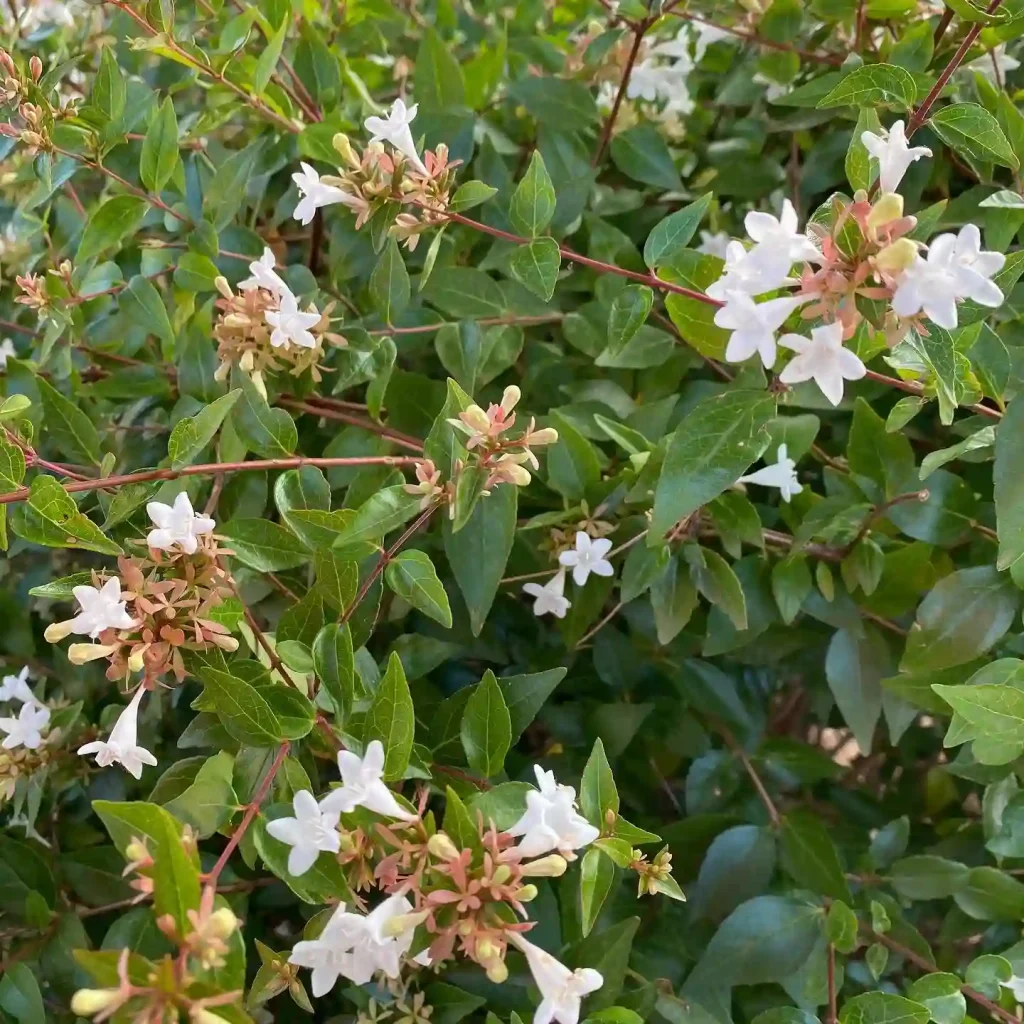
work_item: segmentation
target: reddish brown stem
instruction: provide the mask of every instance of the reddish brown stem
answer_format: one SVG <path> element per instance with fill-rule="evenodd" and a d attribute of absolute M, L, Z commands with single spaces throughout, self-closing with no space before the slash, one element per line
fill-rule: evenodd
<path fill-rule="evenodd" d="M 321 406 L 313 404 L 317 396 L 310 396 L 306 402 L 288 398 L 278 398 L 278 404 L 319 417 L 346 423 L 369 430 L 394 443 L 411 451 L 423 452 L 423 442 L 368 419 L 345 412 L 332 406 Z"/>
<path fill-rule="evenodd" d="M 564 320 L 565 314 L 561 313 L 551 313 L 551 314 L 531 316 L 515 316 L 483 318 L 476 321 L 477 325 L 482 327 L 493 326 L 531 326 Z M 391 327 L 371 330 L 366 333 L 372 336 L 385 336 L 410 335 L 435 332 L 448 325 L 448 320 L 429 324 L 406 327 Z"/>
<path fill-rule="evenodd" d="M 645 33 L 652 23 L 648 18 L 636 24 L 633 41 L 622 76 L 619 88 L 615 96 L 611 110 L 605 122 L 597 149 L 591 161 L 592 165 L 596 167 L 600 162 L 609 143 L 620 108 L 627 91 L 632 71 L 638 57 Z"/>
<path fill-rule="evenodd" d="M 825 1024 L 837 1024 L 837 1000 L 835 966 L 835 944 L 829 943 L 827 947 L 827 977 L 828 1009 Z"/>
<path fill-rule="evenodd" d="M 905 392 L 912 395 L 920 397 L 924 395 L 924 388 L 920 383 L 891 377 L 869 370 L 865 373 L 867 378 Z M 1001 419 L 1003 415 L 1000 411 L 984 404 L 978 403 L 967 407 L 969 411 L 995 419 Z"/>

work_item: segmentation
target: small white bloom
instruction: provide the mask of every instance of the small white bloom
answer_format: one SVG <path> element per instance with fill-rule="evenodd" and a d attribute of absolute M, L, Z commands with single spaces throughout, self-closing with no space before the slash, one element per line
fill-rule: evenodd
<path fill-rule="evenodd" d="M 842 345 L 843 328 L 841 323 L 837 322 L 812 329 L 810 339 L 794 334 L 784 335 L 780 340 L 781 344 L 798 353 L 784 368 L 778 378 L 787 385 L 813 379 L 827 399 L 834 405 L 838 405 L 844 394 L 844 380 L 857 380 L 865 377 L 866 369 L 860 358 Z"/>
<path fill-rule="evenodd" d="M 121 599 L 121 585 L 118 577 L 112 577 L 100 588 L 84 585 L 74 587 L 72 591 L 81 608 L 81 612 L 63 625 L 67 627 L 64 636 L 69 632 L 89 636 L 96 640 L 105 629 L 129 629 L 135 624 L 126 610 L 126 601 Z"/>
<path fill-rule="evenodd" d="M 775 334 L 790 315 L 801 305 L 809 300 L 810 296 L 783 297 L 757 303 L 746 293 L 735 291 L 727 295 L 726 304 L 717 310 L 714 319 L 715 324 L 732 332 L 726 348 L 725 359 L 730 362 L 741 362 L 758 353 L 765 368 L 771 368 L 774 364 L 776 356 Z"/>
<path fill-rule="evenodd" d="M 759 72 L 753 75 L 751 81 L 765 87 L 765 98 L 767 102 L 774 103 L 782 97 L 788 94 L 791 90 L 791 86 L 786 83 L 781 83 L 774 80 Z"/>
<path fill-rule="evenodd" d="M 532 790 L 526 794 L 527 809 L 519 820 L 506 833 L 512 837 L 523 837 L 518 847 L 524 857 L 537 857 L 555 850 L 568 859 L 573 859 L 573 851 L 591 844 L 601 833 L 576 811 L 576 793 L 575 788 L 557 783 L 553 773 L 534 765 L 539 790 Z"/>
<path fill-rule="evenodd" d="M 571 971 L 553 956 L 515 932 L 508 932 L 509 939 L 525 956 L 533 978 L 543 998 L 533 1017 L 533 1024 L 578 1024 L 583 997 L 601 988 L 604 978 L 598 971 L 588 968 L 582 968 Z"/>
<path fill-rule="evenodd" d="M 318 172 L 309 164 L 301 162 L 301 172 L 292 173 L 292 179 L 298 188 L 301 198 L 294 211 L 293 217 L 305 225 L 310 223 L 318 209 L 340 203 L 355 209 L 361 205 L 360 200 L 338 187 L 321 182 Z"/>
<path fill-rule="evenodd" d="M 1005 81 L 1007 73 L 1020 67 L 1020 62 L 1006 53 L 1006 43 L 997 46 L 981 57 L 965 65 L 966 68 L 976 72 L 995 84 L 1000 85 Z"/>
<path fill-rule="evenodd" d="M 161 550 L 170 550 L 178 545 L 185 553 L 194 554 L 198 547 L 198 536 L 211 533 L 215 527 L 215 521 L 209 516 L 195 513 L 188 495 L 185 491 L 181 491 L 175 498 L 173 505 L 169 505 L 159 502 L 149 502 L 145 508 L 156 528 L 147 535 L 147 542 L 150 548 Z"/>
<path fill-rule="evenodd" d="M 5 675 L 0 682 L 0 702 L 6 702 L 17 701 L 34 705 L 38 707 L 44 706 L 35 696 L 28 683 L 29 669 L 26 665 L 17 675 Z"/>
<path fill-rule="evenodd" d="M 1011 991 L 1016 1002 L 1020 1003 L 1024 1003 L 1024 977 L 1020 977 L 1013 973 L 1009 981 L 1000 982 L 1000 987 L 1004 987 Z"/>
<path fill-rule="evenodd" d="M 949 233 L 938 236 L 930 243 L 926 259 L 919 255 L 903 274 L 892 299 L 892 309 L 901 317 L 913 316 L 922 311 L 938 326 L 947 330 L 956 329 L 958 322 L 956 301 L 968 298 L 986 307 L 997 308 L 1004 300 L 1003 292 L 989 279 L 1003 268 L 1006 257 L 1000 253 L 981 250 L 980 230 L 974 224 L 967 224 L 955 235 Z"/>
<path fill-rule="evenodd" d="M 386 141 L 410 161 L 417 170 L 425 176 L 428 172 L 416 149 L 410 127 L 417 114 L 418 105 L 408 106 L 399 98 L 394 101 L 386 119 L 370 115 L 365 121 L 363 126 L 372 133 L 371 142 Z"/>
<path fill-rule="evenodd" d="M 323 811 L 310 791 L 298 791 L 293 798 L 294 817 L 282 817 L 268 823 L 267 832 L 273 837 L 291 846 L 287 866 L 290 874 L 296 876 L 304 874 L 316 861 L 321 851 L 336 853 L 340 850 L 340 837 L 337 829 L 339 818 L 338 811 Z"/>
<path fill-rule="evenodd" d="M 50 717 L 50 709 L 26 702 L 22 705 L 18 718 L 0 718 L 0 730 L 7 734 L 2 744 L 3 749 L 12 749 L 22 746 L 28 749 L 37 749 L 42 741 L 42 731 L 48 725 Z"/>
<path fill-rule="evenodd" d="M 367 745 L 363 758 L 348 750 L 339 751 L 337 758 L 343 784 L 329 793 L 320 801 L 320 810 L 324 813 L 349 813 L 361 806 L 381 816 L 401 820 L 413 820 L 415 816 L 402 808 L 384 782 L 385 751 L 379 740 L 373 740 Z"/>
<path fill-rule="evenodd" d="M 240 282 L 238 286 L 239 290 L 246 291 L 262 288 L 280 297 L 289 290 L 285 283 L 275 271 L 276 261 L 273 252 L 269 247 L 265 247 L 261 259 L 249 263 L 250 277 Z"/>
<path fill-rule="evenodd" d="M 603 538 L 593 540 L 585 531 L 576 531 L 575 549 L 562 552 L 559 556 L 559 563 L 567 568 L 571 568 L 573 579 L 577 586 L 583 586 L 591 573 L 605 577 L 614 576 L 614 568 L 606 557 L 612 546 L 611 539 Z"/>
<path fill-rule="evenodd" d="M 141 777 L 143 765 L 157 765 L 157 759 L 150 751 L 137 743 L 137 720 L 141 702 L 146 687 L 139 685 L 129 705 L 121 712 L 107 740 L 87 743 L 78 749 L 78 754 L 83 755 L 95 754 L 97 766 L 106 767 L 118 762 L 136 779 Z"/>
<path fill-rule="evenodd" d="M 533 610 L 534 615 L 538 617 L 551 613 L 560 619 L 565 617 L 567 611 L 571 604 L 564 596 L 565 578 L 565 569 L 560 569 L 547 584 L 541 585 L 535 582 L 524 583 L 523 592 L 535 598 Z"/>
<path fill-rule="evenodd" d="M 314 309 L 312 312 L 302 312 L 298 309 L 296 297 L 287 289 L 280 297 L 280 311 L 269 311 L 264 314 L 266 320 L 274 329 L 271 335 L 271 346 L 288 348 L 292 345 L 311 349 L 316 347 L 316 339 L 309 329 L 319 323 L 322 315 Z"/>
<path fill-rule="evenodd" d="M 701 243 L 696 250 L 704 254 L 712 255 L 724 260 L 727 258 L 728 247 L 733 240 L 726 232 L 713 233 L 701 230 L 700 233 Z"/>
<path fill-rule="evenodd" d="M 728 42 L 734 46 L 737 42 L 737 36 L 718 26 L 706 23 L 692 23 L 696 25 L 697 35 L 695 46 L 694 59 L 698 62 L 702 59 L 708 47 L 717 42 Z"/>
<path fill-rule="evenodd" d="M 784 200 L 780 217 L 759 211 L 751 211 L 745 216 L 744 225 L 749 237 L 758 244 L 750 252 L 755 259 L 778 267 L 786 273 L 794 262 L 817 262 L 821 260 L 821 253 L 805 234 L 799 232 L 797 212 L 789 198 Z"/>
<path fill-rule="evenodd" d="M 741 242 L 730 240 L 726 247 L 723 275 L 706 289 L 706 295 L 719 301 L 727 300 L 729 292 L 742 292 L 752 297 L 794 283 L 793 279 L 787 276 L 790 264 L 780 259 L 765 259 L 763 252 L 756 247 L 748 251 Z"/>
<path fill-rule="evenodd" d="M 932 151 L 927 147 L 922 146 L 910 147 L 906 138 L 904 120 L 897 121 L 880 135 L 867 131 L 862 132 L 861 140 L 870 155 L 879 161 L 879 185 L 883 193 L 896 192 L 907 170 L 911 164 L 924 157 L 932 157 Z"/>
<path fill-rule="evenodd" d="M 10 338 L 5 338 L 0 345 L 0 369 L 6 369 L 8 359 L 12 357 L 16 357 L 17 353 L 14 345 Z"/>
<path fill-rule="evenodd" d="M 767 465 L 754 473 L 740 477 L 737 483 L 751 483 L 769 487 L 775 487 L 779 489 L 782 498 L 786 503 L 790 502 L 792 496 L 801 492 L 803 488 L 798 481 L 795 469 L 795 460 L 788 458 L 787 445 L 783 444 L 778 447 L 776 463 Z"/>

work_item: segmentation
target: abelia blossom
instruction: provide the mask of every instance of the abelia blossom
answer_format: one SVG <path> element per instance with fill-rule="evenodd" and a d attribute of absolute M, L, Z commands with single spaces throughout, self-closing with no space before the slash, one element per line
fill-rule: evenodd
<path fill-rule="evenodd" d="M 866 367 L 857 355 L 843 346 L 843 325 L 837 322 L 812 329 L 810 339 L 794 334 L 786 334 L 779 340 L 782 345 L 799 353 L 783 369 L 779 376 L 781 383 L 792 384 L 813 379 L 825 397 L 835 406 L 841 402 L 844 391 L 844 380 L 858 380 L 866 375 Z"/>
<path fill-rule="evenodd" d="M 157 759 L 150 751 L 137 743 L 137 719 L 142 698 L 146 687 L 139 685 L 131 701 L 119 716 L 107 740 L 103 741 L 99 740 L 88 743 L 77 749 L 80 756 L 95 754 L 97 763 L 101 768 L 117 763 L 121 764 L 136 780 L 141 777 L 143 765 L 157 765 Z"/>
<path fill-rule="evenodd" d="M 524 954 L 534 981 L 541 993 L 541 1001 L 533 1017 L 533 1024 L 578 1024 L 583 998 L 603 987 L 604 977 L 597 971 L 590 968 L 571 970 L 549 953 L 530 942 L 518 933 L 508 932 L 509 941 Z"/>
<path fill-rule="evenodd" d="M 729 293 L 723 306 L 716 311 L 714 319 L 715 324 L 732 332 L 726 347 L 725 357 L 728 362 L 742 362 L 758 353 L 765 368 L 772 368 L 776 358 L 776 345 L 775 334 L 793 312 L 813 296 L 782 297 L 755 304 L 753 297 L 743 292 L 735 291 Z"/>
<path fill-rule="evenodd" d="M 361 806 L 384 817 L 402 820 L 413 820 L 416 816 L 402 808 L 383 781 L 385 754 L 383 746 L 379 740 L 373 740 L 368 744 L 362 757 L 351 751 L 343 750 L 338 753 L 337 760 L 343 784 L 329 793 L 320 802 L 320 810 L 323 814 L 340 813 L 349 813 Z"/>
<path fill-rule="evenodd" d="M 372 133 L 371 142 L 387 141 L 400 153 L 423 175 L 429 174 L 416 148 L 411 131 L 411 124 L 417 115 L 418 105 L 407 106 L 401 98 L 396 98 L 386 118 L 371 116 L 365 120 L 364 127 Z"/>
<path fill-rule="evenodd" d="M 795 469 L 795 461 L 788 457 L 787 445 L 781 444 L 777 452 L 777 461 L 762 468 L 751 474 L 740 477 L 737 483 L 756 484 L 762 486 L 779 488 L 782 499 L 787 503 L 790 502 L 792 496 L 801 492 L 803 488 L 798 481 Z"/>
<path fill-rule="evenodd" d="M 566 574 L 563 567 L 546 584 L 542 585 L 535 582 L 527 582 L 522 588 L 525 593 L 535 598 L 533 612 L 535 616 L 540 617 L 546 614 L 552 614 L 559 619 L 564 618 L 571 604 L 564 596 L 565 580 Z"/>
<path fill-rule="evenodd" d="M 809 238 L 798 230 L 798 216 L 792 203 L 787 197 L 784 201 L 779 218 L 761 211 L 749 211 L 744 220 L 744 225 L 749 237 L 757 244 L 751 252 L 756 260 L 781 272 L 787 272 L 794 262 L 819 262 L 822 254 Z"/>
<path fill-rule="evenodd" d="M 701 230 L 699 234 L 702 242 L 696 247 L 696 251 L 705 254 L 715 256 L 723 260 L 727 259 L 729 247 L 733 240 L 729 234 L 723 231 L 715 233 Z"/>
<path fill-rule="evenodd" d="M 450 418 L 447 422 L 469 438 L 465 443 L 468 450 L 499 440 L 502 433 L 512 427 L 515 421 L 514 409 L 521 397 L 521 390 L 513 384 L 505 388 L 500 404 L 491 404 L 485 412 L 480 406 L 473 404 L 459 414 L 457 418 Z"/>
<path fill-rule="evenodd" d="M 80 613 L 71 619 L 48 626 L 43 636 L 51 643 L 61 639 L 71 633 L 86 635 L 96 640 L 106 629 L 130 629 L 134 624 L 132 617 L 127 613 L 125 600 L 121 599 L 121 585 L 119 577 L 112 577 L 99 588 L 86 585 L 75 586 L 71 591 L 81 607 Z"/>
<path fill-rule="evenodd" d="M 173 504 L 169 505 L 159 502 L 149 502 L 145 508 L 156 528 L 147 535 L 147 543 L 150 548 L 160 550 L 171 550 L 176 547 L 188 554 L 194 554 L 198 547 L 198 537 L 212 532 L 215 527 L 215 521 L 207 515 L 195 513 L 188 495 L 184 490 L 175 497 Z"/>
<path fill-rule="evenodd" d="M 7 674 L 0 681 L 0 703 L 17 701 L 43 707 L 42 703 L 36 698 L 29 685 L 29 669 L 26 665 L 17 675 Z"/>
<path fill-rule="evenodd" d="M 292 179 L 298 188 L 301 198 L 294 211 L 293 217 L 305 226 L 311 223 L 317 210 L 324 207 L 340 203 L 357 210 L 362 208 L 364 204 L 359 198 L 351 195 L 339 187 L 322 182 L 318 173 L 312 166 L 305 162 L 301 162 L 301 172 L 292 173 Z"/>
<path fill-rule="evenodd" d="M 740 241 L 730 241 L 726 248 L 723 275 L 706 289 L 707 295 L 719 301 L 726 301 L 730 292 L 740 292 L 753 297 L 792 283 L 793 279 L 788 276 L 789 264 L 779 260 L 765 260 L 756 247 L 748 251 Z"/>
<path fill-rule="evenodd" d="M 0 369 L 6 369 L 8 359 L 17 356 L 17 352 L 15 346 L 10 338 L 4 338 L 0 345 Z"/>
<path fill-rule="evenodd" d="M 924 157 L 932 157 L 932 151 L 927 147 L 922 146 L 910 147 L 906 138 L 904 120 L 897 120 L 888 130 L 883 130 L 881 136 L 868 131 L 861 132 L 861 140 L 870 155 L 879 161 L 879 185 L 883 192 L 890 193 L 896 192 L 906 172 L 911 164 Z"/>
<path fill-rule="evenodd" d="M 606 557 L 612 546 L 611 539 L 601 538 L 594 540 L 584 531 L 577 531 L 575 541 L 575 549 L 562 552 L 559 556 L 560 565 L 571 568 L 574 581 L 578 586 L 583 586 L 591 573 L 607 577 L 614 575 L 614 568 Z"/>
<path fill-rule="evenodd" d="M 281 295 L 279 311 L 269 310 L 264 314 L 266 321 L 273 329 L 270 339 L 271 345 L 276 348 L 287 348 L 294 346 L 301 348 L 312 349 L 316 347 L 317 341 L 310 329 L 318 324 L 322 318 L 320 313 L 314 309 L 308 312 L 299 311 L 296 297 L 288 290 Z"/>
<path fill-rule="evenodd" d="M 576 792 L 574 788 L 556 782 L 553 772 L 543 770 L 538 764 L 534 768 L 538 788 L 526 794 L 527 809 L 518 821 L 506 831 L 508 835 L 522 838 L 517 848 L 523 857 L 537 857 L 554 850 L 568 859 L 574 859 L 574 851 L 587 846 L 600 836 L 599 831 L 576 811 Z"/>
<path fill-rule="evenodd" d="M 295 793 L 293 799 L 294 817 L 277 818 L 267 824 L 267 832 L 274 838 L 291 846 L 287 866 L 290 875 L 300 876 L 310 869 L 317 859 L 321 851 L 336 853 L 340 850 L 340 836 L 338 831 L 339 811 L 324 811 L 310 792 L 304 790 Z"/>
<path fill-rule="evenodd" d="M 290 290 L 285 283 L 275 271 L 276 262 L 273 252 L 269 247 L 265 247 L 262 255 L 259 260 L 254 261 L 249 264 L 250 277 L 238 283 L 239 291 L 248 291 L 258 288 L 262 288 L 279 297 Z"/>
<path fill-rule="evenodd" d="M 23 703 L 17 718 L 5 717 L 0 718 L 0 730 L 6 734 L 1 746 L 8 750 L 22 747 L 31 750 L 37 749 L 42 744 L 42 732 L 48 725 L 50 718 L 50 709 L 31 703 Z"/>

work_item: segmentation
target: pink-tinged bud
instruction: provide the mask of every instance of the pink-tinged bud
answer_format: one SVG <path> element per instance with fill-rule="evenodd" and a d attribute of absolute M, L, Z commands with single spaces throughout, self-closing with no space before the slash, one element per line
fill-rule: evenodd
<path fill-rule="evenodd" d="M 448 836 L 443 832 L 437 832 L 429 838 L 427 845 L 428 850 L 433 856 L 445 861 L 449 861 L 459 856 L 459 850 Z"/>
<path fill-rule="evenodd" d="M 9 123 L 0 124 L 0 134 L 9 138 L 20 138 L 22 133 L 19 129 Z"/>
<path fill-rule="evenodd" d="M 483 964 L 487 964 L 501 957 L 501 949 L 499 945 L 489 938 L 482 938 L 476 945 L 475 950 L 476 958 Z"/>
<path fill-rule="evenodd" d="M 521 391 L 516 385 L 511 385 L 505 388 L 500 406 L 503 412 L 506 416 L 513 410 L 520 400 L 521 396 Z"/>
<path fill-rule="evenodd" d="M 50 643 L 56 643 L 68 636 L 72 631 L 72 620 L 66 620 L 64 621 L 50 624 L 44 632 L 44 639 Z"/>
<path fill-rule="evenodd" d="M 43 70 L 42 62 L 37 55 L 33 55 L 30 59 L 29 64 L 30 73 L 34 82 L 38 82 L 42 74 Z"/>
<path fill-rule="evenodd" d="M 148 852 L 144 844 L 137 840 L 131 840 L 125 849 L 125 856 L 134 864 L 140 864 L 148 862 L 150 860 Z"/>
<path fill-rule="evenodd" d="M 17 69 L 14 61 L 9 52 L 5 50 L 0 49 L 0 62 L 10 75 L 17 76 Z"/>
<path fill-rule="evenodd" d="M 109 656 L 118 650 L 119 645 L 109 645 L 86 643 L 78 643 L 70 646 L 68 650 L 68 660 L 75 665 L 80 665 Z"/>
<path fill-rule="evenodd" d="M 490 421 L 485 411 L 479 405 L 472 405 L 460 414 L 460 418 L 462 422 L 476 432 L 483 433 L 487 433 L 490 428 Z"/>
<path fill-rule="evenodd" d="M 917 258 L 918 250 L 916 246 L 910 239 L 901 238 L 881 250 L 874 258 L 875 266 L 887 272 L 893 274 L 906 270 Z"/>
<path fill-rule="evenodd" d="M 559 877 L 565 873 L 567 866 L 565 858 L 557 854 L 551 854 L 544 857 L 522 865 L 521 874 L 525 877 Z"/>
<path fill-rule="evenodd" d="M 73 994 L 70 1004 L 70 1008 L 73 1014 L 80 1017 L 90 1017 L 117 1006 L 123 1000 L 119 989 L 82 989 Z"/>

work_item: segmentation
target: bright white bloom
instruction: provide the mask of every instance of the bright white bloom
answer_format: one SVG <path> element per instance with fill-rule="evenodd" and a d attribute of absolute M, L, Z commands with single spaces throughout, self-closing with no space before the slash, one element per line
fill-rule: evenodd
<path fill-rule="evenodd" d="M 1020 67 L 1020 62 L 1007 54 L 1005 42 L 997 46 L 989 52 L 965 65 L 966 68 L 976 72 L 995 84 L 1000 85 L 1005 81 L 1007 73 Z"/>
<path fill-rule="evenodd" d="M 282 817 L 268 823 L 267 832 L 273 837 L 291 846 L 287 866 L 290 874 L 296 876 L 304 874 L 316 861 L 321 851 L 336 853 L 340 850 L 340 836 L 337 829 L 339 818 L 338 811 L 324 812 L 309 791 L 298 791 L 293 798 L 294 817 Z"/>
<path fill-rule="evenodd" d="M 578 1024 L 583 998 L 602 987 L 604 979 L 595 969 L 583 968 L 571 971 L 553 956 L 515 932 L 508 932 L 509 939 L 525 956 L 535 983 L 540 991 L 542 999 L 533 1017 L 533 1024 Z"/>
<path fill-rule="evenodd" d="M 18 25 L 26 34 L 30 34 L 46 25 L 52 24 L 57 26 L 70 27 L 74 25 L 77 17 L 84 15 L 88 8 L 77 0 L 25 0 L 14 7 L 0 6 L 0 21 L 6 26 Z M 17 23 L 12 13 L 16 9 L 18 13 Z"/>
<path fill-rule="evenodd" d="M 280 311 L 269 311 L 264 314 L 267 322 L 274 328 L 270 338 L 272 346 L 288 348 L 292 345 L 311 349 L 316 347 L 316 339 L 309 329 L 319 323 L 322 315 L 314 309 L 312 312 L 302 312 L 298 309 L 296 297 L 287 289 L 280 297 Z"/>
<path fill-rule="evenodd" d="M 567 611 L 571 604 L 564 596 L 565 580 L 565 569 L 560 569 L 547 584 L 541 585 L 535 582 L 524 583 L 523 592 L 535 598 L 533 610 L 534 615 L 539 617 L 549 613 L 560 619 L 565 617 Z"/>
<path fill-rule="evenodd" d="M 892 300 L 892 308 L 900 317 L 911 317 L 922 311 L 938 326 L 947 330 L 956 329 L 958 322 L 956 301 L 970 299 L 985 307 L 996 308 L 1004 301 L 1003 292 L 989 279 L 1003 268 L 1006 257 L 1000 253 L 981 250 L 981 237 L 978 227 L 968 223 L 955 235 L 949 233 L 938 236 L 929 245 L 927 259 L 919 255 L 903 274 Z"/>
<path fill-rule="evenodd" d="M 1024 1003 L 1024 977 L 1020 977 L 1015 974 L 1008 981 L 1000 982 L 1000 987 L 1004 987 L 1011 991 L 1017 1003 Z"/>
<path fill-rule="evenodd" d="M 250 277 L 240 282 L 238 288 L 243 291 L 247 291 L 262 288 L 280 297 L 285 293 L 289 291 L 288 287 L 275 271 L 276 261 L 273 252 L 269 247 L 265 247 L 261 259 L 249 263 Z"/>
<path fill-rule="evenodd" d="M 862 132 L 861 140 L 870 155 L 879 161 L 879 183 L 882 193 L 896 192 L 907 170 L 911 164 L 924 157 L 932 157 L 932 151 L 927 147 L 922 146 L 910 147 L 906 138 L 904 120 L 897 121 L 880 135 L 867 131 Z"/>
<path fill-rule="evenodd" d="M 338 187 L 321 182 L 318 172 L 309 164 L 301 162 L 301 172 L 292 173 L 292 179 L 298 188 L 301 198 L 294 211 L 293 217 L 305 225 L 310 223 L 318 209 L 340 203 L 355 209 L 361 205 L 360 200 Z"/>
<path fill-rule="evenodd" d="M 795 460 L 788 458 L 787 445 L 783 444 L 778 447 L 776 463 L 767 465 L 754 473 L 740 477 L 737 483 L 751 483 L 769 487 L 775 487 L 779 489 L 782 498 L 786 503 L 790 502 L 792 496 L 801 492 L 803 488 L 798 481 L 795 469 Z"/>
<path fill-rule="evenodd" d="M 601 833 L 576 811 L 576 793 L 574 788 L 557 783 L 553 773 L 535 765 L 538 790 L 530 790 L 526 796 L 527 808 L 523 815 L 506 833 L 512 837 L 523 837 L 518 847 L 524 857 L 537 857 L 555 850 L 568 859 L 572 859 L 574 851 L 591 844 Z"/>
<path fill-rule="evenodd" d="M 17 353 L 14 345 L 10 338 L 5 338 L 0 345 L 0 369 L 6 369 L 8 359 L 12 357 L 16 357 Z"/>
<path fill-rule="evenodd" d="M 0 702 L 6 702 L 17 701 L 34 705 L 38 707 L 43 707 L 42 703 L 36 698 L 28 683 L 29 669 L 26 665 L 17 675 L 5 675 L 0 682 Z"/>
<path fill-rule="evenodd" d="M 572 569 L 572 576 L 577 586 L 583 586 L 591 573 L 606 577 L 614 575 L 614 568 L 606 557 L 612 546 L 611 539 L 603 538 L 593 540 L 585 531 L 576 531 L 575 550 L 564 551 L 559 556 L 559 564 Z"/>
<path fill-rule="evenodd" d="M 96 763 L 101 767 L 106 767 L 118 762 L 136 779 L 141 777 L 143 765 L 157 765 L 157 759 L 150 751 L 137 743 L 137 719 L 142 698 L 146 687 L 139 685 L 129 705 L 122 711 L 106 741 L 95 741 L 85 744 L 77 750 L 80 755 L 96 754 Z"/>
<path fill-rule="evenodd" d="M 809 300 L 810 296 L 782 297 L 757 304 L 749 295 L 742 292 L 730 292 L 726 299 L 726 304 L 717 310 L 714 319 L 715 324 L 732 332 L 726 348 L 725 359 L 730 362 L 742 362 L 758 353 L 765 368 L 771 368 L 774 364 L 776 356 L 775 334 L 790 315 L 801 305 Z"/>
<path fill-rule="evenodd" d="M 17 718 L 0 718 L 0 730 L 7 734 L 2 744 L 3 749 L 12 749 L 23 746 L 29 749 L 37 749 L 42 741 L 42 731 L 49 724 L 50 710 L 32 703 L 23 703 Z"/>
<path fill-rule="evenodd" d="M 805 234 L 799 232 L 797 212 L 788 198 L 784 200 L 780 218 L 760 211 L 751 211 L 745 216 L 744 224 L 749 237 L 757 243 L 751 254 L 759 261 L 778 267 L 783 274 L 788 271 L 793 262 L 817 262 L 821 260 L 821 253 Z"/>
<path fill-rule="evenodd" d="M 733 240 L 726 232 L 713 233 L 700 230 L 701 245 L 697 246 L 697 251 L 705 254 L 712 255 L 724 260 L 727 258 L 728 247 Z"/>
<path fill-rule="evenodd" d="M 169 505 L 159 502 L 149 502 L 145 508 L 156 528 L 147 535 L 147 543 L 151 549 L 170 550 L 176 546 L 186 553 L 194 554 L 198 546 L 198 536 L 211 533 L 215 527 L 215 521 L 207 515 L 195 513 L 188 495 L 185 491 L 181 491 L 175 498 L 173 505 Z"/>
<path fill-rule="evenodd" d="M 765 258 L 757 246 L 748 251 L 741 242 L 732 240 L 727 243 L 724 259 L 725 263 L 722 276 L 706 289 L 707 295 L 719 301 L 726 301 L 729 292 L 742 292 L 752 297 L 794 282 L 787 275 L 790 265 L 782 260 Z"/>
<path fill-rule="evenodd" d="M 349 813 L 361 806 L 381 816 L 401 820 L 413 820 L 415 816 L 402 808 L 382 779 L 385 762 L 385 752 L 380 740 L 373 740 L 367 746 L 362 759 L 355 752 L 344 750 L 339 752 L 337 760 L 343 784 L 326 795 L 320 803 L 320 809 L 324 814 L 337 813 Z"/>
<path fill-rule="evenodd" d="M 703 57 L 709 46 L 717 42 L 728 42 L 732 44 L 737 44 L 737 37 L 732 33 L 715 25 L 704 23 L 690 23 L 695 26 L 697 31 L 694 54 L 695 61 L 699 62 Z"/>
<path fill-rule="evenodd" d="M 681 85 L 680 78 L 671 65 L 665 65 L 649 58 L 634 66 L 627 88 L 626 96 L 630 99 L 640 99 L 650 102 L 655 102 L 661 97 L 667 98 Z"/>
<path fill-rule="evenodd" d="M 782 383 L 791 384 L 813 379 L 829 402 L 835 406 L 842 400 L 844 389 L 844 380 L 858 380 L 866 375 L 866 367 L 857 355 L 842 345 L 843 327 L 837 322 L 812 329 L 810 339 L 794 334 L 786 334 L 780 340 L 781 344 L 799 353 L 784 368 L 778 377 Z"/>
<path fill-rule="evenodd" d="M 363 126 L 372 133 L 371 142 L 386 141 L 410 161 L 417 170 L 424 175 L 429 174 L 416 149 L 410 127 L 417 114 L 418 104 L 407 107 L 402 99 L 398 98 L 394 101 L 386 119 L 370 115 L 365 121 Z"/>
<path fill-rule="evenodd" d="M 133 626 L 134 622 L 126 610 L 126 601 L 121 599 L 121 587 L 119 578 L 113 576 L 100 588 L 84 585 L 74 587 L 72 592 L 82 611 L 72 619 L 50 627 L 57 638 L 72 633 L 87 635 L 96 640 L 105 629 L 127 629 Z M 52 641 L 54 636 L 47 636 Z"/>
<path fill-rule="evenodd" d="M 752 82 L 764 86 L 765 90 L 765 98 L 767 102 L 773 103 L 790 92 L 792 87 L 789 84 L 777 82 L 760 73 L 757 73 L 752 76 Z"/>

